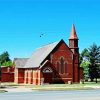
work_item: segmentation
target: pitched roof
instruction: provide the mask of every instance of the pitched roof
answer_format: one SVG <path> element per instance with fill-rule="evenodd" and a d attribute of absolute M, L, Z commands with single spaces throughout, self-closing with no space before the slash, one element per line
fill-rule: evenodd
<path fill-rule="evenodd" d="M 69 39 L 78 39 L 75 28 L 75 27 L 73 23 L 71 33 Z"/>
<path fill-rule="evenodd" d="M 29 58 L 24 67 L 25 68 L 32 68 L 39 67 L 44 60 L 51 52 L 58 44 L 60 41 L 59 42 L 55 42 L 44 46 L 39 48 L 34 52 L 33 53 L 31 57 Z"/>
<path fill-rule="evenodd" d="M 16 68 L 23 68 L 24 67 L 26 63 L 29 58 L 14 58 L 14 61 Z"/>

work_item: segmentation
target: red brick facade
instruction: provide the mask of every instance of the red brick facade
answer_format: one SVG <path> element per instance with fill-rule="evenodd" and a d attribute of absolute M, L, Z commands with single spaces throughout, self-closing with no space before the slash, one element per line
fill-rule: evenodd
<path fill-rule="evenodd" d="M 15 81 L 16 83 L 20 83 L 31 84 L 38 85 L 46 83 L 68 83 L 68 81 L 71 81 L 72 83 L 79 82 L 83 77 L 83 72 L 81 68 L 79 66 L 79 55 L 78 40 L 75 29 L 74 24 L 72 27 L 71 35 L 69 39 L 69 48 L 67 45 L 62 39 L 57 45 L 48 55 L 43 61 L 41 64 L 43 65 L 41 66 L 35 66 L 35 68 L 16 68 L 15 71 Z"/>
<path fill-rule="evenodd" d="M 71 34 L 69 40 L 69 48 L 67 45 L 64 41 L 65 40 L 62 40 L 55 44 L 47 45 L 47 46 L 42 48 L 39 50 L 38 51 L 39 55 L 34 57 L 37 59 L 36 62 L 38 59 L 38 57 L 40 57 L 39 61 L 42 60 L 41 61 L 40 65 L 38 64 L 36 64 L 40 66 L 36 66 L 31 67 L 30 63 L 33 62 L 34 56 L 33 58 L 29 64 L 29 66 L 25 67 L 25 63 L 27 62 L 29 58 L 23 58 L 25 59 L 21 61 L 21 57 L 17 62 L 18 63 L 18 67 L 17 67 L 16 63 L 14 67 L 2 67 L 1 71 L 2 71 L 1 77 L 1 81 L 4 82 L 12 82 L 21 83 L 30 84 L 39 85 L 43 84 L 63 83 L 68 83 L 68 81 L 72 82 L 73 83 L 79 82 L 82 78 L 83 80 L 83 69 L 79 67 L 79 55 L 78 40 L 74 25 L 72 27 Z M 50 51 L 46 56 L 44 55 L 48 52 L 45 52 L 45 50 Z M 44 51 L 45 53 L 42 56 L 42 54 Z M 54 49 L 49 49 L 52 47 Z M 45 56 L 45 60 L 44 58 L 43 56 Z M 34 61 L 33 65 L 35 63 Z M 34 55 L 36 55 L 35 53 Z M 39 53 L 40 52 L 42 53 Z"/>
<path fill-rule="evenodd" d="M 1 66 L 1 82 L 14 82 L 14 69 L 16 68 L 12 67 L 7 67 L 3 66 L 2 68 Z"/>

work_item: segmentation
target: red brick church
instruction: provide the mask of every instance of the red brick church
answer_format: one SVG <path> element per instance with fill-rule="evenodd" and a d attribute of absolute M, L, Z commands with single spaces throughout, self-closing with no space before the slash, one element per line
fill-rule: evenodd
<path fill-rule="evenodd" d="M 37 85 L 43 84 L 63 83 L 68 83 L 68 81 L 73 82 L 71 83 L 78 82 L 79 82 L 82 77 L 82 70 L 79 66 L 79 55 L 78 38 L 75 29 L 74 25 L 72 25 L 72 28 L 71 33 L 69 39 L 69 46 L 63 41 L 65 40 L 60 40 L 60 41 L 49 44 L 39 48 L 34 52 L 30 58 L 16 58 L 14 59 L 15 65 L 15 82 L 18 83 L 32 84 Z"/>

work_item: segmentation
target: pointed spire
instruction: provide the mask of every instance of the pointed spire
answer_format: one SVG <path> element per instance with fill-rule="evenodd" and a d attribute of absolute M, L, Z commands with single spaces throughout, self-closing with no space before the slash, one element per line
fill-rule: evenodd
<path fill-rule="evenodd" d="M 75 28 L 74 24 L 72 24 L 72 28 L 71 33 L 69 39 L 78 39 Z"/>

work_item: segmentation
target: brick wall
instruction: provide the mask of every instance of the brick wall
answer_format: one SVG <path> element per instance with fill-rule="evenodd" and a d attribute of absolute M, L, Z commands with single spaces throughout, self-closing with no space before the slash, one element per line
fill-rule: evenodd
<path fill-rule="evenodd" d="M 14 69 L 16 68 L 12 67 L 8 67 L 4 66 L 1 68 L 1 82 L 14 82 Z"/>

